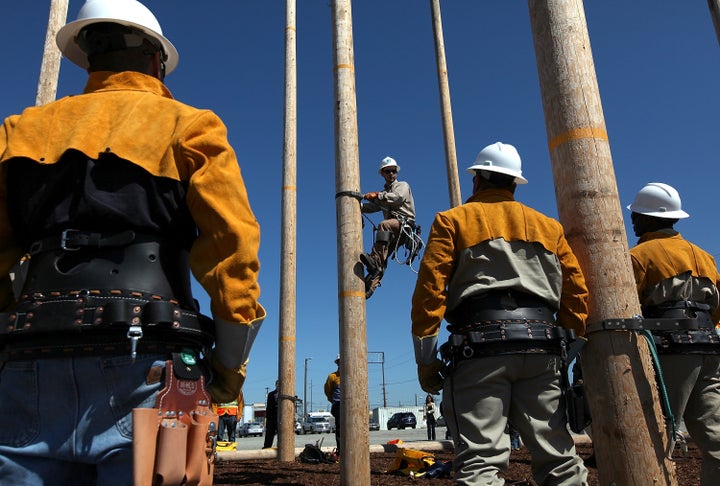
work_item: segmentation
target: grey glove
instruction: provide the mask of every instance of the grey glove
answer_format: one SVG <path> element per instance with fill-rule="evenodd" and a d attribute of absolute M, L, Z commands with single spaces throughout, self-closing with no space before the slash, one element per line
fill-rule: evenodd
<path fill-rule="evenodd" d="M 429 364 L 418 364 L 418 376 L 421 387 L 425 392 L 435 395 L 438 394 L 443 387 L 444 381 L 444 377 L 442 373 L 444 366 L 443 362 L 438 359 L 436 359 Z"/>

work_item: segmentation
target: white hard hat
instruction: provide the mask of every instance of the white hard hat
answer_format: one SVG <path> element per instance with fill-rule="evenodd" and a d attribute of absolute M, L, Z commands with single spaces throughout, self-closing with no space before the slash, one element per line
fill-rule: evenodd
<path fill-rule="evenodd" d="M 338 354 L 334 361 L 336 364 L 340 362 L 340 355 Z"/>
<path fill-rule="evenodd" d="M 637 193 L 633 202 L 626 208 L 633 212 L 655 217 L 669 219 L 684 219 L 690 215 L 681 209 L 681 200 L 678 191 L 671 186 L 663 183 L 653 183 L 647 184 Z"/>
<path fill-rule="evenodd" d="M 89 65 L 87 55 L 80 47 L 77 41 L 77 36 L 84 27 L 95 23 L 108 22 L 120 24 L 140 31 L 160 43 L 166 56 L 165 63 L 165 71 L 167 75 L 176 68 L 179 56 L 177 50 L 169 40 L 163 36 L 161 28 L 156 18 L 149 9 L 136 0 L 87 0 L 79 12 L 76 20 L 63 26 L 56 35 L 56 43 L 65 57 L 78 66 L 87 69 Z"/>
<path fill-rule="evenodd" d="M 381 173 L 385 168 L 390 167 L 396 167 L 398 172 L 400 171 L 400 167 L 397 163 L 394 158 L 387 156 L 389 157 L 386 157 L 381 160 L 380 167 L 378 172 Z"/>
<path fill-rule="evenodd" d="M 522 176 L 521 161 L 519 154 L 513 145 L 497 142 L 487 146 L 479 152 L 473 165 L 467 168 L 468 173 L 474 174 L 476 170 L 481 170 L 499 173 L 515 177 L 515 183 L 520 184 L 525 184 L 529 181 Z"/>

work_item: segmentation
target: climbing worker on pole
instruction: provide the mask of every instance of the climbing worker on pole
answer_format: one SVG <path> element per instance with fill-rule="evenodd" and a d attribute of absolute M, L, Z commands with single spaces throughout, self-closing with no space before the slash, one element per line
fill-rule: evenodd
<path fill-rule="evenodd" d="M 384 157 L 380 164 L 379 173 L 385 180 L 383 191 L 364 193 L 363 198 L 366 202 L 362 204 L 361 209 L 363 213 L 383 212 L 384 220 L 378 224 L 371 253 L 362 253 L 360 258 L 367 271 L 365 278 L 366 298 L 370 298 L 376 289 L 381 283 L 389 258 L 400 236 L 401 226 L 405 224 L 415 225 L 415 207 L 410 185 L 406 182 L 397 180 L 400 167 L 392 157 Z"/>
<path fill-rule="evenodd" d="M 84 91 L 6 118 L 0 134 L 0 383 L 0 431 L 0 481 L 4 484 L 150 484 L 161 475 L 165 484 L 211 484 L 217 419 L 209 404 L 228 402 L 240 397 L 250 351 L 265 315 L 259 299 L 259 227 L 251 209 L 235 152 L 228 142 L 226 127 L 216 114 L 175 101 L 163 81 L 178 65 L 178 53 L 149 9 L 135 0 L 87 0 L 75 20 L 59 30 L 56 43 L 66 58 L 90 73 Z M 209 295 L 213 319 L 202 315 L 191 292 L 190 270 Z"/>
<path fill-rule="evenodd" d="M 690 217 L 682 208 L 680 195 L 676 189 L 664 183 L 648 183 L 637 194 L 629 207 L 634 233 L 640 240 L 630 251 L 643 317 L 647 319 L 662 318 L 672 319 L 672 330 L 652 330 L 653 338 L 658 352 L 661 371 L 667 393 L 670 410 L 675 420 L 683 419 L 691 438 L 702 452 L 701 485 L 720 484 L 720 422 L 717 417 L 720 406 L 720 344 L 715 327 L 720 320 L 720 278 L 715 260 L 710 254 L 686 240 L 674 227 L 678 220 Z M 695 319 L 691 329 L 676 329 L 675 324 L 686 319 Z"/>
<path fill-rule="evenodd" d="M 412 301 L 412 331 L 419 381 L 424 391 L 435 395 L 443 389 L 443 412 L 455 444 L 454 477 L 457 484 L 503 484 L 497 473 L 506 470 L 510 455 L 510 440 L 504 432 L 508 419 L 518 431 L 531 454 L 534 480 L 539 484 L 574 486 L 587 485 L 587 471 L 575 450 L 573 438 L 568 431 L 564 402 L 561 397 L 560 381 L 570 358 L 568 349 L 585 331 L 588 308 L 588 292 L 582 272 L 558 222 L 516 201 L 513 196 L 517 185 L 528 183 L 522 175 L 520 156 L 513 145 L 497 142 L 482 149 L 468 172 L 473 175 L 473 195 L 462 205 L 437 214 L 430 231 Z M 438 334 L 443 317 L 449 324 L 450 338 L 439 350 L 443 361 L 438 358 Z"/>

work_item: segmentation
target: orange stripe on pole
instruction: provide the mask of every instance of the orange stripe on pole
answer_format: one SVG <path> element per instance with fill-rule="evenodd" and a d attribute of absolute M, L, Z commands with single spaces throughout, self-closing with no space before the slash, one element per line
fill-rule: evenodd
<path fill-rule="evenodd" d="M 366 298 L 366 294 L 364 292 L 352 291 L 348 291 L 344 292 L 340 292 L 338 297 L 360 297 L 364 299 Z"/>
<path fill-rule="evenodd" d="M 296 32 L 296 28 L 292 26 L 288 26 L 287 25 L 286 30 L 290 30 L 294 32 Z"/>
<path fill-rule="evenodd" d="M 290 190 L 295 191 L 297 190 L 297 186 L 293 185 L 285 185 L 287 186 L 283 186 L 283 190 Z"/>
<path fill-rule="evenodd" d="M 294 336 L 281 336 L 280 339 L 281 342 L 295 342 L 296 340 Z"/>
<path fill-rule="evenodd" d="M 333 69 L 336 71 L 340 70 L 341 69 L 349 69 L 353 71 L 354 71 L 354 66 L 350 64 L 339 64 Z"/>
<path fill-rule="evenodd" d="M 572 129 L 553 138 L 549 143 L 549 149 L 552 150 L 555 148 L 572 140 L 588 138 L 594 138 L 606 141 L 608 141 L 608 137 L 607 133 L 604 129 L 596 127 L 584 127 Z"/>

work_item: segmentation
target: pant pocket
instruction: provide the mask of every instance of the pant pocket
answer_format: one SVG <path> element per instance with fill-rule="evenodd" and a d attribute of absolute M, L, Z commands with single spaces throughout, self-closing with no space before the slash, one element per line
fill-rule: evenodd
<path fill-rule="evenodd" d="M 24 447 L 38 436 L 40 431 L 40 424 L 38 379 L 38 371 L 36 363 L 31 361 L 13 361 L 5 363 L 0 374 L 0 444 L 12 447 Z"/>

